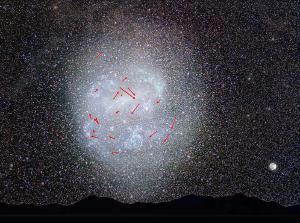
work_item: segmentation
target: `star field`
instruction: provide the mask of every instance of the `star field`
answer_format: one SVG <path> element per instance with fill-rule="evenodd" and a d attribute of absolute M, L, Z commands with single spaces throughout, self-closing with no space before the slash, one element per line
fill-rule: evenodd
<path fill-rule="evenodd" d="M 126 203 L 168 201 L 191 194 L 219 197 L 240 193 L 267 201 L 274 201 L 286 206 L 299 204 L 300 122 L 299 31 L 296 24 L 300 9 L 297 1 L 270 3 L 243 3 L 235 0 L 229 4 L 212 1 L 55 1 L 49 0 L 15 4 L 9 1 L 0 3 L 2 25 L 0 35 L 2 41 L 1 54 L 2 73 L 0 79 L 0 133 L 0 187 L 1 201 L 14 204 L 21 203 L 45 204 L 52 203 L 71 204 L 90 195 L 113 198 Z"/>

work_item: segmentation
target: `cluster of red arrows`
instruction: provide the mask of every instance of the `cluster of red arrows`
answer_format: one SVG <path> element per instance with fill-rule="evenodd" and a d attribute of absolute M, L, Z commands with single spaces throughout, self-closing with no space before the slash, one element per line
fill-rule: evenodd
<path fill-rule="evenodd" d="M 136 94 L 129 86 L 126 90 L 122 87 L 121 86 L 113 96 L 112 99 L 115 100 L 116 100 L 117 96 L 123 96 L 123 92 L 124 93 L 134 100 L 136 99 Z M 94 121 L 97 125 L 100 125 L 100 121 L 98 117 L 93 117 L 93 115 L 91 114 L 89 114 L 89 119 Z M 99 139 L 99 137 L 95 135 L 96 131 L 96 130 L 93 129 L 90 138 L 95 139 Z M 134 113 L 141 105 L 139 102 L 133 109 L 130 113 L 133 115 Z M 170 127 L 171 130 L 173 130 L 176 122 L 176 117 L 174 117 Z M 171 135 L 170 134 L 166 134 L 168 135 L 164 138 L 162 143 L 164 144 L 169 140 Z M 127 150 L 123 150 L 121 151 L 114 151 L 113 150 L 112 155 L 116 155 L 121 153 L 122 152 L 127 152 Z M 101 51 L 97 53 L 96 58 L 97 59 L 98 59 L 105 54 Z M 148 137 L 151 138 L 158 132 L 156 129 L 155 131 L 151 133 Z M 127 80 L 128 80 L 128 76 L 126 76 L 120 80 L 123 82 Z M 112 140 L 113 140 L 117 139 L 113 136 L 109 135 L 108 138 Z M 159 99 L 155 101 L 156 104 L 160 104 L 160 99 Z M 101 89 L 97 88 L 96 88 L 94 92 L 97 92 Z M 120 111 L 116 111 L 115 113 L 116 115 L 120 114 Z"/>

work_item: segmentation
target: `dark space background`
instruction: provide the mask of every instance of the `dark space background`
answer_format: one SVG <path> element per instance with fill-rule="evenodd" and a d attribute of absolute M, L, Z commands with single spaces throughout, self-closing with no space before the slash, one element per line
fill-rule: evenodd
<path fill-rule="evenodd" d="M 70 204 L 82 199 L 95 191 L 101 191 L 104 185 L 95 185 L 88 173 L 92 166 L 85 158 L 76 156 L 74 152 L 76 146 L 72 140 L 72 132 L 68 130 L 68 122 L 72 119 L 71 108 L 66 96 L 66 71 L 70 60 L 77 55 L 78 45 L 94 40 L 107 28 L 101 25 L 116 9 L 130 7 L 134 8 L 142 14 L 150 7 L 153 13 L 148 16 L 162 20 L 173 21 L 180 26 L 188 26 L 185 34 L 198 44 L 199 51 L 197 57 L 201 63 L 196 62 L 194 69 L 202 73 L 202 82 L 206 83 L 210 116 L 209 125 L 209 139 L 205 144 L 211 148 L 207 159 L 209 159 L 207 178 L 209 187 L 199 190 L 201 195 L 209 195 L 218 196 L 221 192 L 225 195 L 240 193 L 276 203 L 265 203 L 254 198 L 239 197 L 225 198 L 183 198 L 179 203 L 159 204 L 147 207 L 145 213 L 156 212 L 158 207 L 166 205 L 167 213 L 174 214 L 184 209 L 185 213 L 224 214 L 238 213 L 251 215 L 255 213 L 293 215 L 299 212 L 299 205 L 300 147 L 300 91 L 299 58 L 300 54 L 299 31 L 299 1 L 256 1 L 244 3 L 237 1 L 164 1 L 36 1 L 1 1 L 0 6 L 1 73 L 0 78 L 0 150 L 0 195 L 2 203 L 16 204 L 27 203 L 43 204 L 56 203 Z M 52 204 L 48 207 L 33 207 L 1 205 L 1 214 L 28 213 L 37 214 L 71 213 L 69 214 L 99 212 L 95 205 L 99 204 L 108 214 L 140 212 L 133 208 L 116 203 L 108 198 L 101 201 L 91 197 L 69 207 L 61 208 Z M 179 194 L 185 189 L 182 184 L 190 188 L 203 177 L 199 174 L 186 179 L 184 175 L 176 173 Z M 182 173 L 198 171 L 196 166 L 182 166 Z M 267 168 L 270 162 L 278 163 L 278 168 L 274 173 Z M 143 204 L 135 204 L 139 209 L 143 209 Z M 196 187 L 190 191 L 197 193 Z M 277 203 L 290 207 L 284 208 Z"/>

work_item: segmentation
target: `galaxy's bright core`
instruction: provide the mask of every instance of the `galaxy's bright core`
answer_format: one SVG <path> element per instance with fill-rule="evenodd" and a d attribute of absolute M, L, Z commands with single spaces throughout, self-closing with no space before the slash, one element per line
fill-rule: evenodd
<path fill-rule="evenodd" d="M 59 1 L 53 0 L 12 3 L 8 1 L 0 3 L 2 18 L 1 36 L 2 44 L 2 73 L 0 79 L 0 133 L 0 185 L 1 201 L 14 204 L 23 203 L 45 204 L 54 203 L 71 204 L 91 195 L 112 198 L 125 203 L 170 201 L 190 194 L 216 197 L 233 195 L 239 193 L 288 206 L 299 203 L 300 112 L 299 47 L 297 48 L 299 5 L 294 0 L 285 3 L 247 2 L 233 1 L 229 4 L 213 1 Z"/>

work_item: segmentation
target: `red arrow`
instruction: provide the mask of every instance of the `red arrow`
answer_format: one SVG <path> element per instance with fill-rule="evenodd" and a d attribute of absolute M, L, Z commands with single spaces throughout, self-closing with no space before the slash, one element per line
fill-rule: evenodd
<path fill-rule="evenodd" d="M 135 97 L 130 94 L 125 90 L 121 87 L 119 88 L 131 97 L 131 98 L 135 99 Z"/>
<path fill-rule="evenodd" d="M 95 116 L 94 121 L 97 122 L 95 123 L 99 125 L 100 123 L 99 119 L 96 117 Z"/>
<path fill-rule="evenodd" d="M 170 127 L 172 129 L 173 129 L 176 121 L 176 117 L 175 115 L 172 123 Z"/>
<path fill-rule="evenodd" d="M 163 143 L 165 143 L 169 140 L 170 136 L 170 135 L 169 133 L 163 141 Z"/>
<path fill-rule="evenodd" d="M 128 90 L 135 96 L 135 94 L 128 86 Z"/>
<path fill-rule="evenodd" d="M 136 109 L 141 105 L 139 104 L 138 104 L 131 113 L 132 115 L 134 113 Z"/>
<path fill-rule="evenodd" d="M 111 139 L 115 139 L 115 137 L 111 136 L 108 137 Z"/>
<path fill-rule="evenodd" d="M 113 101 L 115 99 L 120 92 L 118 90 L 117 92 L 113 98 Z"/>
<path fill-rule="evenodd" d="M 98 137 L 93 135 L 91 136 L 89 137 L 91 138 L 98 139 Z"/>
<path fill-rule="evenodd" d="M 101 55 L 102 57 L 104 54 L 104 53 L 100 51 L 100 52 L 97 53 L 96 58 L 97 59 L 99 59 Z"/>
<path fill-rule="evenodd" d="M 149 137 L 150 138 L 155 134 L 157 133 L 157 129 L 156 131 L 152 133 Z"/>

